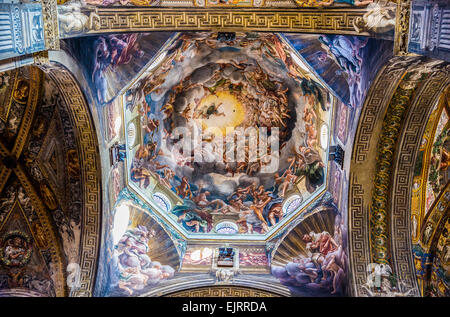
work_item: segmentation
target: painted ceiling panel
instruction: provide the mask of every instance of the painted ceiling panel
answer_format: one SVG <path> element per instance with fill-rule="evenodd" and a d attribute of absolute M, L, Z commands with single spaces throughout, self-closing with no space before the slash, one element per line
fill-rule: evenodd
<path fill-rule="evenodd" d="M 159 209 L 167 220 L 186 234 L 207 234 L 232 236 L 236 234 L 265 235 L 279 224 L 289 219 L 324 189 L 327 170 L 326 161 L 333 98 L 318 79 L 282 38 L 275 34 L 238 33 L 235 39 L 218 39 L 217 35 L 208 33 L 182 33 L 155 61 L 137 82 L 125 94 L 129 178 L 128 183 L 140 195 Z M 166 193 L 156 199 L 154 195 L 158 190 Z"/>
<path fill-rule="evenodd" d="M 129 84 L 164 45 L 164 44 L 174 34 L 170 32 L 153 32 L 151 33 L 141 33 L 117 34 L 101 36 L 84 37 L 66 40 L 67 48 L 70 52 L 81 64 L 89 87 L 95 99 L 99 105 L 103 105 L 109 102 L 116 97 L 123 88 Z"/>
<path fill-rule="evenodd" d="M 373 81 L 378 70 L 392 55 L 392 41 L 382 40 L 371 38 L 341 35 L 294 34 L 287 34 L 283 34 L 291 44 L 326 83 L 329 87 L 341 101 L 350 106 L 355 107 L 361 106 L 363 102 L 372 81 Z"/>

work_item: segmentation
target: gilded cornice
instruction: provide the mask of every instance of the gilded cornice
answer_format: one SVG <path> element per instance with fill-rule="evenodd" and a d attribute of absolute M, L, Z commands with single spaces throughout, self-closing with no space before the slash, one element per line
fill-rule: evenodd
<path fill-rule="evenodd" d="M 204 287 L 181 291 L 167 295 L 165 297 L 279 297 L 279 295 L 273 294 L 269 292 L 265 291 L 248 288 L 244 287 L 234 286 L 213 286 L 211 287 Z"/>
<path fill-rule="evenodd" d="M 366 10 L 357 8 L 304 9 L 276 8 L 188 8 L 168 8 L 146 7 L 135 8 L 131 7 L 116 7 L 114 8 L 97 8 L 96 12 L 100 19 L 100 28 L 88 30 L 86 34 L 93 34 L 127 32 L 166 31 L 243 31 L 295 32 L 341 34 L 368 35 L 368 33 L 356 33 L 353 24 L 356 18 L 363 16 Z"/>

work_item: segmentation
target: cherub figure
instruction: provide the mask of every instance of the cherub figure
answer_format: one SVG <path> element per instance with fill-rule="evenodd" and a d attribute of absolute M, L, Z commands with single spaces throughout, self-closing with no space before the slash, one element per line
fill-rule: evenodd
<path fill-rule="evenodd" d="M 279 177 L 277 172 L 275 175 L 275 182 L 279 184 L 280 184 L 281 190 L 278 195 L 281 197 L 285 197 L 286 192 L 293 188 L 293 184 L 297 181 L 298 177 L 293 173 L 291 168 L 289 168 L 280 176 Z"/>
<path fill-rule="evenodd" d="M 192 199 L 193 195 L 192 194 L 191 188 L 187 178 L 185 176 L 181 178 L 181 183 L 180 185 L 176 187 L 176 192 L 180 197 L 184 198 L 189 197 L 189 199 Z"/>

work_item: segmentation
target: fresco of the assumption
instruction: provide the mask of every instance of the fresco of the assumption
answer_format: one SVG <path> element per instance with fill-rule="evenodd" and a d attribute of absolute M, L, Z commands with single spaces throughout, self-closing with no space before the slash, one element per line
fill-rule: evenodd
<path fill-rule="evenodd" d="M 128 90 L 123 99 L 126 110 L 129 181 L 138 192 L 148 197 L 153 190 L 155 181 L 163 185 L 174 206 L 167 215 L 189 233 L 214 233 L 218 220 L 229 220 L 237 225 L 237 234 L 265 234 L 295 212 L 301 204 L 312 199 L 325 186 L 327 169 L 326 162 L 330 113 L 334 100 L 322 84 L 290 47 L 281 35 L 271 34 L 238 33 L 234 39 L 222 39 L 210 33 L 184 33 L 172 41 L 165 54 L 155 58 L 144 77 Z M 295 207 L 284 206 L 284 202 L 295 194 Z"/>

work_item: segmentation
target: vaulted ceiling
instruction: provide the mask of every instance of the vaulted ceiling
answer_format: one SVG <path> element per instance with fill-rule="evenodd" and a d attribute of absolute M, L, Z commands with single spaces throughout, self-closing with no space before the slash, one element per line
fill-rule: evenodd
<path fill-rule="evenodd" d="M 82 191 L 78 151 L 75 136 L 75 132 L 65 104 L 52 80 L 36 67 L 23 67 L 2 74 L 3 84 L 1 91 L 0 145 L 2 150 L 0 196 L 0 234 L 2 238 L 2 257 L 4 265 L 0 273 L 2 288 L 25 288 L 47 296 L 58 296 L 67 295 L 67 289 L 65 285 L 65 268 L 68 264 L 79 260 L 79 252 L 82 210 Z M 8 253 L 6 245 L 10 245 L 12 249 Z"/>
<path fill-rule="evenodd" d="M 49 65 L 29 66 L 0 73 L 0 296 L 145 296 L 228 293 L 217 285 L 232 285 L 238 295 L 246 289 L 263 295 L 332 296 L 364 294 L 366 267 L 373 259 L 399 266 L 399 272 L 418 273 L 408 287 L 418 294 L 446 295 L 448 291 L 448 118 L 447 66 L 415 58 L 392 58 L 392 41 L 340 35 L 262 33 L 158 32 L 112 34 L 66 40 Z M 416 158 L 413 189 L 401 200 L 396 195 L 403 180 L 392 177 L 407 157 L 408 140 L 416 141 L 423 133 L 422 144 L 413 147 L 411 159 Z M 427 100 L 433 103 L 433 110 L 416 115 Z M 424 267 L 429 252 L 436 255 L 431 266 Z M 426 129 L 415 128 L 428 118 Z"/>

